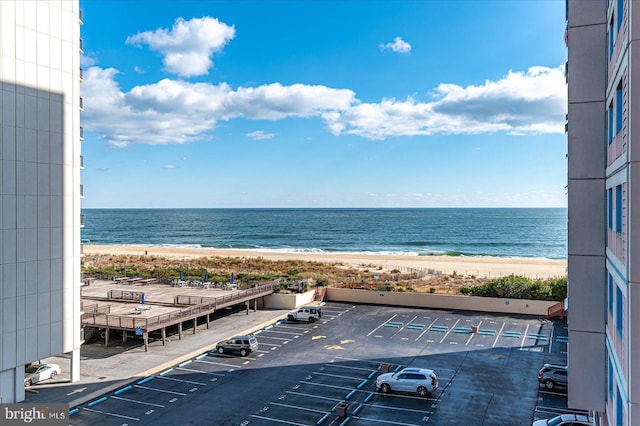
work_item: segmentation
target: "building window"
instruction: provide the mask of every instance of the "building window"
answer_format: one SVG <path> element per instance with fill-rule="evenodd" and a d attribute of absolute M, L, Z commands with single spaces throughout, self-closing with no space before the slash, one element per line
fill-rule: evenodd
<path fill-rule="evenodd" d="M 616 328 L 619 336 L 622 340 L 623 334 L 623 305 L 622 292 L 619 287 L 616 287 Z"/>
<path fill-rule="evenodd" d="M 623 120 L 623 101 L 622 82 L 622 78 L 617 86 L 616 93 L 616 135 L 622 130 Z"/>
<path fill-rule="evenodd" d="M 610 358 L 608 361 L 608 389 L 607 400 L 612 401 L 613 395 L 613 385 L 614 381 L 613 372 L 613 366 Z"/>
<path fill-rule="evenodd" d="M 608 144 L 611 145 L 613 141 L 614 131 L 614 111 L 613 102 L 610 103 L 608 110 Z"/>
<path fill-rule="evenodd" d="M 613 192 L 611 188 L 609 188 L 608 191 L 608 225 L 609 229 L 613 229 Z"/>
<path fill-rule="evenodd" d="M 608 307 L 609 315 L 613 316 L 614 295 L 613 290 L 614 285 L 613 278 L 611 274 L 608 274 Z"/>
<path fill-rule="evenodd" d="M 618 0 L 617 3 L 617 12 L 616 10 L 617 16 L 617 29 L 618 33 L 620 32 L 622 25 L 624 10 L 624 0 Z"/>
<path fill-rule="evenodd" d="M 616 394 L 616 415 L 615 413 L 616 419 L 615 418 L 616 424 L 616 426 L 623 426 L 623 407 L 621 395 L 619 389 L 617 389 Z"/>
<path fill-rule="evenodd" d="M 613 17 L 612 18 L 609 25 L 609 58 L 611 58 L 614 50 L 615 42 L 615 31 Z"/>
<path fill-rule="evenodd" d="M 615 224 L 617 234 L 622 234 L 622 185 L 616 185 L 615 216 Z"/>

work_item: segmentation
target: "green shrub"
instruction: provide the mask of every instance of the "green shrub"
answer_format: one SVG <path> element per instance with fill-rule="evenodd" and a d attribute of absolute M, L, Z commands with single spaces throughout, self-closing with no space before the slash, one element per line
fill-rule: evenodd
<path fill-rule="evenodd" d="M 504 277 L 498 278 L 481 285 L 464 286 L 460 288 L 460 293 L 473 296 L 521 299 L 561 301 L 566 297 L 567 289 L 567 281 L 566 277 L 558 279 L 534 280 L 520 276 L 511 275 Z"/>

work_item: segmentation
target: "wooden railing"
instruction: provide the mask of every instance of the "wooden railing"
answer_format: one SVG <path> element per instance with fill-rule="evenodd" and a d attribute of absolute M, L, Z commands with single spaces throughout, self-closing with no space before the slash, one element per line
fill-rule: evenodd
<path fill-rule="evenodd" d="M 564 306 L 564 302 L 561 301 L 549 307 L 547 313 L 546 318 L 550 318 L 557 317 L 564 318 L 564 312 L 565 314 Z"/>

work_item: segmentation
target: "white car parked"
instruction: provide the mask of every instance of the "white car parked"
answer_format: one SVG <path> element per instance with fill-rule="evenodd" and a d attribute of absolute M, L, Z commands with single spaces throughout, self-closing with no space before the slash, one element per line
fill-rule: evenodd
<path fill-rule="evenodd" d="M 589 426 L 593 425 L 593 418 L 585 415 L 568 414 L 564 414 L 550 419 L 544 419 L 538 420 L 533 423 L 533 426 Z"/>
<path fill-rule="evenodd" d="M 376 380 L 376 389 L 383 393 L 394 391 L 413 393 L 417 393 L 419 396 L 424 397 L 433 392 L 438 388 L 438 382 L 437 377 L 433 370 L 428 369 L 410 368 L 406 368 L 397 372 L 381 374 Z"/>
<path fill-rule="evenodd" d="M 61 373 L 61 369 L 59 365 L 55 364 L 33 364 L 25 368 L 25 374 L 24 383 L 27 387 L 38 382 L 45 380 L 54 378 Z"/>

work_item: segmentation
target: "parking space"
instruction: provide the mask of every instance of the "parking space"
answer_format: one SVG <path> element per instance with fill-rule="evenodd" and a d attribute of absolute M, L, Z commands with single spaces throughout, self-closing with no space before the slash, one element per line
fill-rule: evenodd
<path fill-rule="evenodd" d="M 206 414 L 220 424 L 259 425 L 399 425 L 460 424 L 525 425 L 554 413 L 566 412 L 566 395 L 545 393 L 537 384 L 537 370 L 546 362 L 561 362 L 566 359 L 565 322 L 532 317 L 381 306 L 369 306 L 329 303 L 324 306 L 322 319 L 314 323 L 289 321 L 279 321 L 254 333 L 259 342 L 259 348 L 245 357 L 218 354 L 214 351 L 204 353 L 153 376 L 143 379 L 82 407 L 71 417 L 71 424 L 156 424 L 160 421 L 196 424 Z M 375 386 L 376 378 L 385 371 L 396 372 L 406 367 L 433 369 L 438 377 L 438 389 L 422 398 L 415 393 L 380 393 Z"/>

